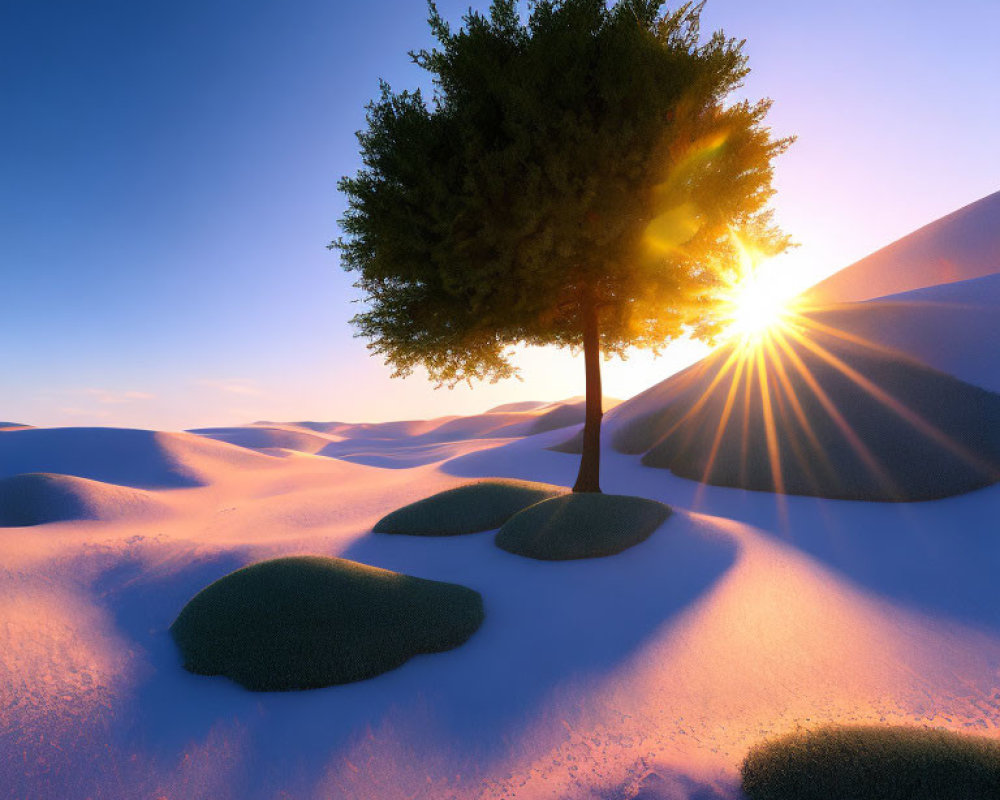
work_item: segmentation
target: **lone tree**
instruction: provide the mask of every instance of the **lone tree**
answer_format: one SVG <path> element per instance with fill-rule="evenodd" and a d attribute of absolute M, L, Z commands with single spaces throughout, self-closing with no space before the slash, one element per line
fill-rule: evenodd
<path fill-rule="evenodd" d="M 766 204 L 771 195 L 772 161 L 792 140 L 774 138 L 763 123 L 771 102 L 725 102 L 749 71 L 742 44 L 717 32 L 701 43 L 699 33 L 700 2 L 661 12 L 662 0 L 535 0 L 525 21 L 512 0 L 494 0 L 487 15 L 469 11 L 460 30 L 452 31 L 431 1 L 429 22 L 439 47 L 410 54 L 415 62 L 433 74 L 434 92 L 430 103 L 417 91 L 394 92 L 382 82 L 380 98 L 368 106 L 367 129 L 358 133 L 364 167 L 338 184 L 349 200 L 341 225 L 345 237 L 333 243 L 365 294 L 366 308 L 352 322 L 401 377 L 421 363 L 440 384 L 514 376 L 510 348 L 520 343 L 584 349 L 586 378 L 586 412 L 581 463 L 574 492 L 598 492 L 601 412 L 600 353 L 624 355 L 629 346 L 656 348 L 685 333 L 709 340 L 721 329 L 715 299 L 745 246 L 770 255 L 787 248 L 789 240 L 773 225 Z"/>

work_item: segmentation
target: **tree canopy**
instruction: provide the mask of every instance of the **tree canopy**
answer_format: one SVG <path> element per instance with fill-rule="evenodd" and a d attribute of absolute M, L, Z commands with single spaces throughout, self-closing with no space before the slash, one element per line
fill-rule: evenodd
<path fill-rule="evenodd" d="M 709 338 L 720 328 L 713 300 L 744 246 L 769 255 L 789 245 L 765 209 L 771 194 L 772 161 L 792 140 L 773 137 L 763 122 L 771 102 L 726 102 L 749 71 L 742 43 L 717 32 L 701 41 L 698 3 L 663 12 L 660 0 L 536 0 L 523 20 L 513 0 L 494 0 L 487 14 L 470 11 L 454 31 L 430 3 L 430 24 L 439 46 L 410 55 L 434 77 L 430 101 L 419 90 L 395 92 L 383 82 L 380 97 L 368 106 L 367 128 L 358 134 L 364 168 L 338 184 L 349 200 L 338 246 L 345 269 L 356 272 L 367 306 L 352 322 L 400 376 L 422 363 L 434 380 L 500 379 L 514 374 L 508 348 L 514 344 L 581 346 L 583 309 L 597 308 L 601 351 L 621 354 L 628 346 L 655 347 L 687 331 Z"/>

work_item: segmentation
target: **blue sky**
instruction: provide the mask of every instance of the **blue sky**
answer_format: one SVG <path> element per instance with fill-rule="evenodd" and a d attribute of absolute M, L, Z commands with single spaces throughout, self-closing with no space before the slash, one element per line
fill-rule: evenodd
<path fill-rule="evenodd" d="M 343 206 L 335 181 L 358 167 L 355 135 L 380 76 L 399 89 L 427 82 L 405 53 L 430 43 L 421 0 L 367 2 L 220 0 L 88 0 L 6 0 L 0 7 L 0 281 L 0 418 L 40 425 L 110 424 L 172 429 L 266 418 L 370 420 L 473 412 L 516 399 L 554 399 L 582 393 L 582 366 L 565 352 L 524 352 L 525 381 L 438 392 L 421 376 L 394 382 L 348 326 L 356 294 L 327 245 Z M 776 209 L 783 225 L 802 245 L 789 262 L 807 284 L 926 222 L 1000 188 L 1000 88 L 1000 4 L 994 0 L 958 0 L 946 6 L 925 2 L 802 2 L 709 0 L 702 27 L 746 39 L 753 71 L 743 93 L 775 99 L 770 121 L 778 134 L 797 133 L 800 139 L 778 165 Z M 624 397 L 654 383 L 697 352 L 681 346 L 659 362 L 643 355 L 606 368 L 607 392 Z M 440 2 L 444 15 L 456 22 L 468 3 Z"/>

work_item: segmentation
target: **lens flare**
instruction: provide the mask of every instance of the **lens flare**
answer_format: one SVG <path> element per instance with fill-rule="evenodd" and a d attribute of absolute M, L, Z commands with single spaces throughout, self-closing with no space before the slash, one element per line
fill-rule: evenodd
<path fill-rule="evenodd" d="M 797 293 L 797 283 L 789 280 L 786 272 L 760 256 L 734 236 L 734 240 L 739 256 L 739 268 L 720 297 L 720 308 L 725 327 L 724 337 L 741 339 L 746 343 L 756 343 L 771 331 L 781 326 L 794 311 L 794 300 Z"/>

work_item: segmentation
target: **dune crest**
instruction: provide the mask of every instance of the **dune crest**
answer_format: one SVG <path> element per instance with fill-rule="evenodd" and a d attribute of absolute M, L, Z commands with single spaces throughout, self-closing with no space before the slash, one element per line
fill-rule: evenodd
<path fill-rule="evenodd" d="M 804 315 L 789 334 L 778 331 L 757 350 L 742 351 L 739 342 L 730 342 L 693 367 L 670 378 L 613 410 L 607 417 L 607 434 L 616 450 L 641 455 L 644 465 L 670 469 L 677 475 L 710 484 L 763 491 L 841 499 L 889 501 L 928 500 L 968 492 L 1000 481 L 1000 396 L 975 387 L 880 346 L 855 340 Z"/>
<path fill-rule="evenodd" d="M 274 461 L 270 457 L 222 442 L 213 441 L 193 434 L 117 428 L 28 428 L 0 432 L 0 478 L 26 473 L 55 473 L 139 488 L 174 488 L 206 485 L 234 468 L 251 469 L 267 467 Z"/>
<path fill-rule="evenodd" d="M 333 435 L 297 429 L 295 425 L 267 424 L 257 424 L 249 426 L 222 427 L 194 429 L 187 431 L 200 436 L 249 449 L 266 451 L 276 449 L 289 450 L 311 454 L 315 454 L 334 441 L 338 441 L 341 437 Z"/>
<path fill-rule="evenodd" d="M 143 490 L 113 485 L 75 476 L 46 473 L 28 473 L 0 479 L 0 527 L 34 526 L 46 523 L 66 521 L 148 519 L 163 515 L 167 509 L 154 496 Z"/>
<path fill-rule="evenodd" d="M 858 303 L 839 304 L 810 312 L 809 316 L 820 323 L 875 344 L 893 349 L 967 382 L 994 392 L 1000 392 L 1000 352 L 994 345 L 1000 338 L 1000 272 L 987 276 L 925 288 Z"/>
<path fill-rule="evenodd" d="M 926 225 L 838 272 L 814 286 L 803 297 L 811 304 L 821 305 L 870 299 L 926 287 L 979 277 L 1000 271 L 1000 192 L 996 192 Z"/>

